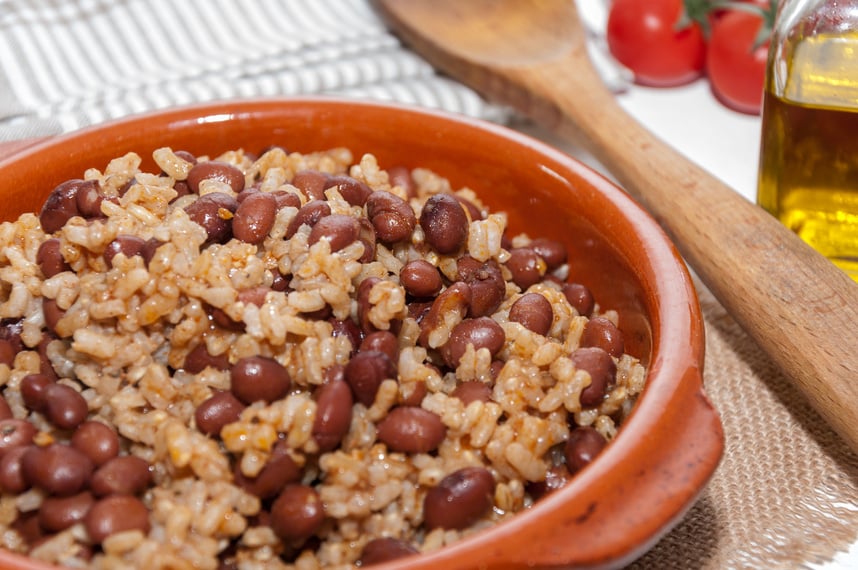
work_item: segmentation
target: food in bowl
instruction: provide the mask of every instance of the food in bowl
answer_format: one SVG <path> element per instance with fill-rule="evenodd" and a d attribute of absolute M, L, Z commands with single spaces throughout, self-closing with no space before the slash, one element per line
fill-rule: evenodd
<path fill-rule="evenodd" d="M 0 301 L 0 487 L 0 524 L 4 548 L 54 563 L 145 566 L 292 565 L 301 568 L 355 564 L 368 565 L 419 552 L 431 552 L 526 509 L 567 482 L 611 441 L 643 388 L 646 372 L 641 360 L 626 353 L 616 314 L 569 274 L 565 247 L 560 242 L 526 235 L 507 236 L 505 213 L 489 211 L 471 188 L 452 188 L 447 180 L 425 169 L 382 168 L 371 153 L 355 158 L 347 148 L 301 154 L 273 146 L 256 157 L 237 149 L 212 158 L 161 147 L 152 155 L 161 172 L 142 172 L 140 157 L 132 152 L 55 187 L 41 211 L 0 225 L 2 297 Z"/>

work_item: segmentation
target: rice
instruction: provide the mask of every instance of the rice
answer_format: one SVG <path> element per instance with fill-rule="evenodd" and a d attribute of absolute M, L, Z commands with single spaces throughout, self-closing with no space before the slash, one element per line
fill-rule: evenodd
<path fill-rule="evenodd" d="M 643 388 L 646 369 L 624 350 L 614 311 L 577 304 L 566 291 L 568 265 L 542 252 L 531 267 L 515 266 L 520 251 L 537 252 L 543 244 L 525 235 L 507 236 L 505 213 L 488 211 L 471 188 L 453 189 L 448 181 L 429 170 L 386 171 L 370 153 L 355 159 L 347 149 L 301 154 L 274 147 L 257 157 L 238 149 L 210 158 L 161 148 L 152 153 L 161 173 L 141 172 L 141 157 L 131 152 L 75 182 L 73 202 L 62 202 L 59 186 L 43 210 L 0 225 L 0 326 L 1 431 L 25 436 L 0 440 L 0 545 L 32 557 L 74 567 L 319 568 L 374 564 L 367 545 L 383 537 L 399 541 L 387 557 L 435 550 L 514 515 L 553 490 L 551 481 L 568 481 L 578 468 L 570 464 L 607 445 Z M 427 506 L 433 488 L 451 489 L 451 511 L 459 509 L 454 475 L 488 473 L 480 509 L 458 513 L 467 524 L 435 524 Z M 84 457 L 85 474 L 74 488 L 39 474 L 39 454 L 54 445 Z M 99 491 L 99 475 L 115 458 L 139 457 L 148 466 L 144 485 L 112 492 Z M 100 422 L 117 433 L 118 447 L 107 460 L 95 460 L 94 450 L 79 442 L 84 423 Z M 97 505 L 116 495 L 143 506 L 143 517 L 136 521 L 94 515 Z M 255 368 L 260 361 L 283 371 L 286 389 L 268 397 L 276 382 Z M 311 517 L 282 506 L 290 492 L 319 507 Z M 550 314 L 535 313 L 518 300 L 541 295 L 551 307 Z M 400 276 L 408 269 L 425 271 L 430 264 L 415 286 Z M 205 219 L 196 215 L 206 199 L 220 199 Z M 247 206 L 262 193 L 275 210 Z M 438 280 L 432 295 L 416 295 L 414 288 Z M 458 230 L 463 237 L 452 249 L 440 244 Z M 581 448 L 573 434 L 583 434 L 597 447 Z M 442 229 L 447 214 L 465 221 Z M 594 369 L 582 350 L 598 351 Z M 404 409 L 415 424 L 394 419 Z M 319 218 L 308 218 L 313 207 L 328 212 Z M 59 212 L 62 224 L 48 221 Z"/>

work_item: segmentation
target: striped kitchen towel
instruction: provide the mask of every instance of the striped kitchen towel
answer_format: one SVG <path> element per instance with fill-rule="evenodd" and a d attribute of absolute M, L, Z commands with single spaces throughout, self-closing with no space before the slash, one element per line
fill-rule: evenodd
<path fill-rule="evenodd" d="M 402 46 L 388 30 L 366 0 L 0 0 L 0 141 L 60 133 L 129 114 L 189 103 L 249 97 L 327 94 L 395 101 L 458 112 L 493 121 L 506 122 L 512 114 L 508 109 L 486 102 L 470 89 L 437 73 L 430 65 Z M 602 2 L 587 0 L 581 4 L 596 8 Z"/>

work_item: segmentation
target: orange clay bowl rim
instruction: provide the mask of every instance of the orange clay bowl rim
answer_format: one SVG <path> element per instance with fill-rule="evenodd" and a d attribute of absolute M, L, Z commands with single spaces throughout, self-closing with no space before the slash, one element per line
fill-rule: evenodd
<path fill-rule="evenodd" d="M 363 152 L 374 152 L 382 168 L 399 164 L 428 167 L 450 179 L 454 189 L 468 184 L 489 206 L 507 199 L 512 230 L 569 241 L 581 237 L 569 260 L 582 259 L 598 302 L 602 287 L 632 332 L 624 331 L 628 343 L 649 366 L 647 386 L 614 440 L 598 458 L 562 488 L 514 517 L 433 553 L 383 564 L 377 568 L 445 569 L 547 567 L 618 568 L 641 556 L 674 526 L 691 507 L 716 468 L 723 450 L 723 433 L 719 417 L 703 391 L 704 327 L 695 291 L 683 260 L 654 220 L 612 182 L 566 154 L 511 129 L 462 116 L 399 105 L 320 97 L 234 101 L 183 107 L 135 116 L 43 141 L 0 161 L 1 220 L 9 220 L 26 211 L 37 211 L 53 186 L 69 178 L 80 178 L 87 167 L 104 168 L 110 159 L 135 150 L 152 169 L 151 150 L 164 146 L 210 155 L 239 147 L 255 152 L 272 143 L 303 152 L 347 145 L 358 160 Z M 0 550 L 0 568 L 49 568 L 43 563 Z M 489 189 L 479 187 L 483 181 L 491 181 Z"/>

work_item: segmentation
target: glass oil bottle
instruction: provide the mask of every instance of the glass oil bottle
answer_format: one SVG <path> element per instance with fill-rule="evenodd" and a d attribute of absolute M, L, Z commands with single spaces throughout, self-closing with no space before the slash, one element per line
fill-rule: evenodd
<path fill-rule="evenodd" d="M 781 2 L 769 51 L 768 69 L 764 96 L 758 193 L 759 204 L 802 238 L 858 281 L 858 0 L 786 0 Z"/>

